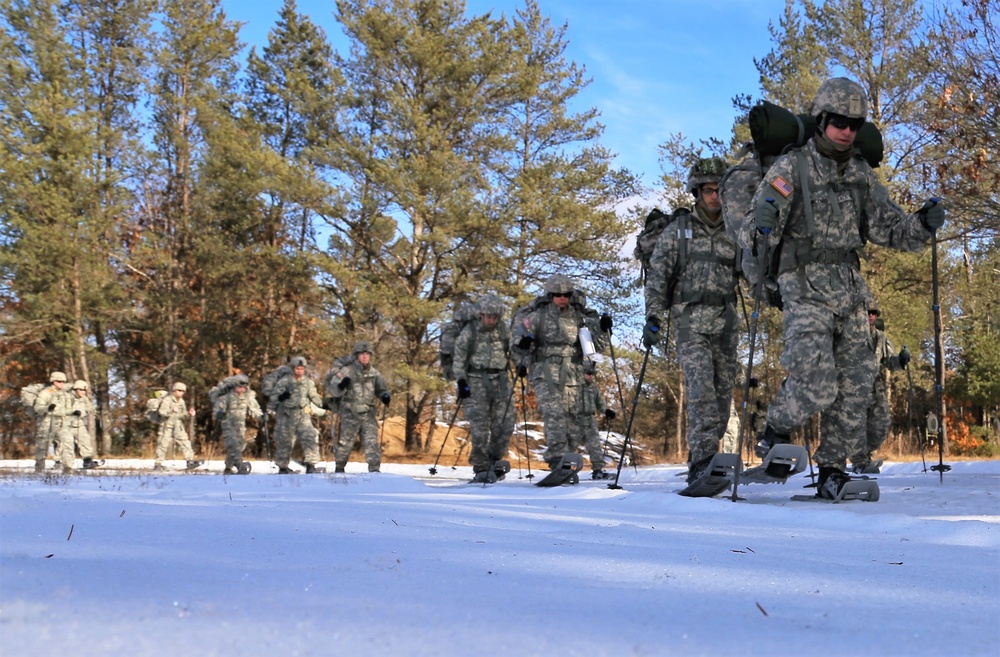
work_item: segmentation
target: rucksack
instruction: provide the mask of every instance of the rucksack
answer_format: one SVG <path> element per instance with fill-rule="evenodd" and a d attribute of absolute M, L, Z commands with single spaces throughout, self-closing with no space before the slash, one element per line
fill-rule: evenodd
<path fill-rule="evenodd" d="M 645 226 L 636 241 L 636 247 L 633 254 L 636 259 L 640 261 L 642 269 L 641 282 L 645 283 L 650 265 L 650 260 L 659 237 L 667 227 L 676 221 L 679 233 L 678 248 L 678 259 L 671 273 L 668 285 L 667 302 L 668 309 L 673 303 L 673 293 L 680 274 L 686 265 L 687 255 L 687 240 L 691 237 L 690 230 L 687 225 L 687 220 L 690 210 L 682 207 L 676 209 L 669 215 L 665 214 L 656 207 L 647 216 Z"/>
<path fill-rule="evenodd" d="M 291 376 L 293 373 L 292 366 L 285 364 L 268 373 L 262 380 L 261 385 L 261 393 L 266 397 L 270 397 L 273 392 L 275 386 L 280 380 L 286 376 Z"/>
<path fill-rule="evenodd" d="M 442 327 L 439 345 L 439 359 L 442 375 L 445 379 L 450 381 L 454 380 L 454 355 L 455 343 L 460 333 L 466 326 L 479 319 L 480 312 L 477 303 L 462 301 L 455 309 L 452 319 Z"/>
<path fill-rule="evenodd" d="M 339 357 L 332 362 L 331 367 L 324 377 L 323 382 L 324 396 L 324 400 L 327 409 L 335 413 L 339 413 L 340 402 L 341 398 L 333 396 L 334 379 L 337 372 L 342 368 L 356 361 L 356 356 L 352 354 Z"/>
<path fill-rule="evenodd" d="M 232 375 L 224 379 L 211 389 L 208 394 L 213 409 L 219 399 L 233 390 L 240 384 L 247 385 L 245 375 Z"/>
<path fill-rule="evenodd" d="M 146 410 L 145 415 L 148 420 L 154 423 L 158 423 L 162 421 L 162 418 L 159 413 L 159 408 L 163 400 L 169 393 L 165 390 L 155 390 L 152 397 L 146 401 Z"/>
<path fill-rule="evenodd" d="M 36 417 L 34 409 L 34 404 L 38 396 L 45 388 L 47 384 L 41 383 L 35 383 L 22 387 L 20 393 L 20 400 L 28 415 L 33 418 Z"/>

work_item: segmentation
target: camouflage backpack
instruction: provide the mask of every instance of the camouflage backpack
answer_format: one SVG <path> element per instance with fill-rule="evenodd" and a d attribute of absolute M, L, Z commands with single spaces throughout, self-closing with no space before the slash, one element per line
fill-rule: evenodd
<path fill-rule="evenodd" d="M 249 380 L 247 376 L 242 374 L 238 374 L 227 377 L 209 390 L 209 396 L 212 407 L 214 408 L 218 400 L 223 396 L 234 390 L 240 385 L 249 386 Z"/>
<path fill-rule="evenodd" d="M 645 282 L 650 265 L 650 260 L 657 241 L 665 228 L 678 218 L 690 214 L 690 210 L 682 207 L 674 210 L 669 216 L 655 207 L 647 216 L 644 227 L 637 237 L 633 256 L 641 263 L 641 283 Z M 686 256 L 685 242 L 681 240 L 682 257 Z"/>
<path fill-rule="evenodd" d="M 159 413 L 159 408 L 163 400 L 169 393 L 165 390 L 155 390 L 152 397 L 146 401 L 146 406 L 145 417 L 150 421 L 157 424 L 163 420 Z"/>
<path fill-rule="evenodd" d="M 350 355 L 340 356 L 333 361 L 330 368 L 323 379 L 323 400 L 326 408 L 335 413 L 339 413 L 341 398 L 333 396 L 334 381 L 336 374 L 340 369 L 356 361 L 356 356 L 352 354 Z"/>
<path fill-rule="evenodd" d="M 293 373 L 292 367 L 287 364 L 280 366 L 266 375 L 261 382 L 261 393 L 266 397 L 270 397 L 273 392 L 275 386 L 280 380 L 286 376 L 291 376 Z"/>
<path fill-rule="evenodd" d="M 34 409 L 34 404 L 38 396 L 45 388 L 47 384 L 41 383 L 35 383 L 22 387 L 20 393 L 20 400 L 28 415 L 33 418 L 36 417 Z"/>
<path fill-rule="evenodd" d="M 443 326 L 439 343 L 439 359 L 442 375 L 448 381 L 454 380 L 454 355 L 455 343 L 460 333 L 466 326 L 479 319 L 480 311 L 479 306 L 474 302 L 462 301 L 455 309 L 452 319 Z"/>

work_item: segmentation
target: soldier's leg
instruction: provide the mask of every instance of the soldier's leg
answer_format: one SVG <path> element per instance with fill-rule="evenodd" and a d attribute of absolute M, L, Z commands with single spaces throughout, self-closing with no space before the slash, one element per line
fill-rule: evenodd
<path fill-rule="evenodd" d="M 715 374 L 714 383 L 719 421 L 719 451 L 726 453 L 737 453 L 738 427 L 739 420 L 736 410 L 733 394 L 733 387 L 737 369 L 736 354 L 739 338 L 737 330 L 727 330 L 713 339 L 713 355 Z"/>
<path fill-rule="evenodd" d="M 546 447 L 544 458 L 551 468 L 555 467 L 564 453 L 568 452 L 568 430 L 567 415 L 564 407 L 562 391 L 557 385 L 548 383 L 542 376 L 532 376 L 532 385 L 535 392 L 538 407 L 543 419 Z"/>
<path fill-rule="evenodd" d="M 380 432 L 378 422 L 373 411 L 365 417 L 361 426 L 361 439 L 367 465 L 369 472 L 380 472 L 381 458 Z"/>
<path fill-rule="evenodd" d="M 490 412 L 489 445 L 487 449 L 490 460 L 495 461 L 508 458 L 510 443 L 514 428 L 516 411 L 511 394 L 512 389 L 505 373 L 498 379 Z"/>
<path fill-rule="evenodd" d="M 80 421 L 81 426 L 74 431 L 74 436 L 80 457 L 85 460 L 91 459 L 95 456 L 94 441 L 84 422 Z"/>
<path fill-rule="evenodd" d="M 166 457 L 167 452 L 172 442 L 172 431 L 173 421 L 167 420 L 160 425 L 157 437 L 157 441 L 155 451 L 154 467 L 162 467 L 162 462 Z"/>
<path fill-rule="evenodd" d="M 695 464 L 712 457 L 718 450 L 719 442 L 728 417 L 728 408 L 725 416 L 721 416 L 716 388 L 715 360 L 709 337 L 690 331 L 687 338 L 677 344 L 678 359 L 684 373 L 686 392 L 688 428 L 687 437 L 691 463 Z"/>
<path fill-rule="evenodd" d="M 303 454 L 303 461 L 308 464 L 315 464 L 320 461 L 320 457 L 318 440 L 319 436 L 318 431 L 313 424 L 310 415 L 303 413 L 299 419 L 297 429 L 297 438 L 302 448 Z"/>
<path fill-rule="evenodd" d="M 63 425 L 59 430 L 57 435 L 58 445 L 57 456 L 62 465 L 64 472 L 71 472 L 75 464 L 75 459 L 74 440 L 73 433 L 65 421 Z"/>
<path fill-rule="evenodd" d="M 235 427 L 229 426 L 228 423 L 222 425 L 222 435 L 225 452 L 225 467 L 226 471 L 235 466 L 239 463 L 241 459 L 238 447 L 237 432 Z"/>
<path fill-rule="evenodd" d="M 191 462 L 194 458 L 194 454 L 191 442 L 182 423 L 178 422 L 176 428 L 175 427 L 174 439 L 176 445 L 181 451 L 185 460 Z"/>
<path fill-rule="evenodd" d="M 292 451 L 294 428 L 294 419 L 283 411 L 279 411 L 274 434 L 275 452 L 274 461 L 280 470 L 288 468 L 289 463 Z"/>
<path fill-rule="evenodd" d="M 361 422 L 359 417 L 351 412 L 345 410 L 341 412 L 340 429 L 340 435 L 335 450 L 335 455 L 336 469 L 341 471 L 345 467 L 349 460 L 352 449 L 361 429 Z"/>
<path fill-rule="evenodd" d="M 48 447 L 51 441 L 50 436 L 51 422 L 51 418 L 47 415 L 38 419 L 36 426 L 35 459 L 35 470 L 40 472 L 44 470 Z"/>
<path fill-rule="evenodd" d="M 481 377 L 471 377 L 469 383 L 471 396 L 463 401 L 462 414 L 467 423 L 471 442 L 471 447 L 469 455 L 469 463 L 475 472 L 486 471 L 489 462 L 490 418 L 490 409 L 486 391 Z"/>
<path fill-rule="evenodd" d="M 876 380 L 869 403 L 866 426 L 866 437 L 864 447 L 851 457 L 851 461 L 854 466 L 864 469 L 871 461 L 874 452 L 878 450 L 886 439 L 891 423 L 884 385 L 876 372 Z"/>
<path fill-rule="evenodd" d="M 603 447 L 599 430 L 595 418 L 591 415 L 582 417 L 581 428 L 584 434 L 586 447 L 591 464 L 591 470 L 596 471 L 601 470 L 605 467 L 606 463 Z"/>

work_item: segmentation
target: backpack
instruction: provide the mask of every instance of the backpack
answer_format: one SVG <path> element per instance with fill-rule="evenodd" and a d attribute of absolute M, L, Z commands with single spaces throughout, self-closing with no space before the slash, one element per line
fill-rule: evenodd
<path fill-rule="evenodd" d="M 466 326 L 479 319 L 480 314 L 478 305 L 472 302 L 462 301 L 455 309 L 452 319 L 443 326 L 439 343 L 439 359 L 442 375 L 445 379 L 450 381 L 454 380 L 454 355 L 455 343 L 460 333 Z"/>
<path fill-rule="evenodd" d="M 667 301 L 667 308 L 673 305 L 673 294 L 681 273 L 686 265 L 687 259 L 687 241 L 692 235 L 687 225 L 687 221 L 690 210 L 682 207 L 674 210 L 670 215 L 662 213 L 658 208 L 654 208 L 647 217 L 645 227 L 638 237 L 633 255 L 641 263 L 642 271 L 641 281 L 645 283 L 650 264 L 650 260 L 658 238 L 667 227 L 676 221 L 679 233 L 678 249 L 678 259 L 671 273 L 668 286 Z"/>
<path fill-rule="evenodd" d="M 339 357 L 332 362 L 331 367 L 324 377 L 323 382 L 324 395 L 323 398 L 327 409 L 335 413 L 339 413 L 341 397 L 333 395 L 334 379 L 337 372 L 342 368 L 356 361 L 356 356 L 352 354 Z"/>
<path fill-rule="evenodd" d="M 152 397 L 147 400 L 145 415 L 148 420 L 154 423 L 158 423 L 162 421 L 162 418 L 159 413 L 159 408 L 163 400 L 169 393 L 165 390 L 155 390 Z"/>
<path fill-rule="evenodd" d="M 232 375 L 224 379 L 211 389 L 208 394 L 210 399 L 211 406 L 214 408 L 219 399 L 233 390 L 241 383 L 246 386 L 244 375 Z"/>
<path fill-rule="evenodd" d="M 34 409 L 34 404 L 38 396 L 45 388 L 47 384 L 41 383 L 35 383 L 22 387 L 20 393 L 20 400 L 28 415 L 33 418 L 36 417 Z"/>
<path fill-rule="evenodd" d="M 280 380 L 286 376 L 290 376 L 293 372 L 292 367 L 285 363 L 269 373 L 262 379 L 261 386 L 261 393 L 266 397 L 270 397 L 273 392 L 275 386 Z"/>

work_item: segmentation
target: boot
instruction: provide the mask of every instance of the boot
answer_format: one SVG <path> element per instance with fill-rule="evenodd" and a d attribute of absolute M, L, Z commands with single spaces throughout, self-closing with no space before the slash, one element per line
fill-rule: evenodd
<path fill-rule="evenodd" d="M 297 473 L 289 468 L 290 467 L 284 466 L 279 466 L 279 469 L 278 474 L 295 474 Z"/>
<path fill-rule="evenodd" d="M 241 461 L 235 466 L 237 474 L 245 475 L 251 473 L 251 466 L 250 462 L 245 461 Z"/>
<path fill-rule="evenodd" d="M 45 459 L 36 459 L 34 469 L 35 472 L 44 472 L 45 468 Z"/>
<path fill-rule="evenodd" d="M 766 457 L 771 448 L 776 444 L 786 444 L 791 442 L 791 437 L 787 434 L 782 434 L 773 429 L 770 425 L 766 425 L 764 431 L 758 435 L 758 441 L 754 450 L 756 455 L 760 458 Z"/>
<path fill-rule="evenodd" d="M 820 466 L 818 479 L 816 496 L 827 499 L 836 499 L 844 485 L 850 478 L 847 474 L 838 468 L 829 466 Z"/>
<path fill-rule="evenodd" d="M 703 476 L 706 472 L 711 462 L 713 457 L 709 455 L 709 457 L 702 459 L 695 463 L 690 464 L 686 482 L 690 484 Z"/>
<path fill-rule="evenodd" d="M 155 463 L 153 469 L 155 471 L 163 471 L 166 469 L 165 468 L 162 463 Z"/>
<path fill-rule="evenodd" d="M 335 473 L 345 473 L 345 466 L 343 465 L 339 465 L 339 464 L 335 466 Z"/>
<path fill-rule="evenodd" d="M 62 466 L 62 473 L 65 474 L 70 474 L 74 472 L 74 470 L 72 466 L 64 466 L 66 465 Z"/>
<path fill-rule="evenodd" d="M 83 469 L 89 469 L 96 468 L 99 464 L 91 457 L 85 457 L 83 460 Z"/>
<path fill-rule="evenodd" d="M 306 474 L 314 474 L 316 471 L 315 464 L 306 462 L 308 463 L 304 463 L 305 471 Z"/>
<path fill-rule="evenodd" d="M 186 469 L 191 470 L 201 466 L 205 462 L 201 460 L 186 460 Z"/>
<path fill-rule="evenodd" d="M 612 478 L 612 475 L 608 472 L 603 471 L 603 469 L 597 469 L 592 472 L 592 480 L 604 480 Z"/>

